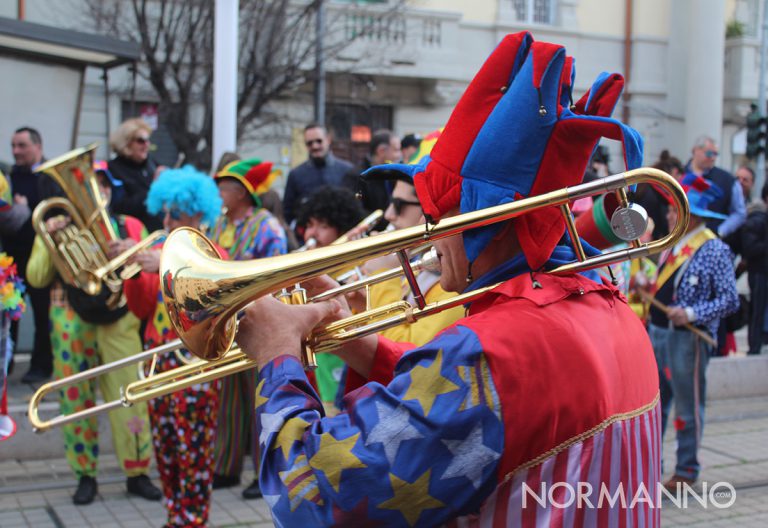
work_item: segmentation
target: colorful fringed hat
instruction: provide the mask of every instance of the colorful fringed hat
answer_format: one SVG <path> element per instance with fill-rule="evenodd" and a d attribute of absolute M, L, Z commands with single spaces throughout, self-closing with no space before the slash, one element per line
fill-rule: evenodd
<path fill-rule="evenodd" d="M 471 82 L 453 112 L 432 152 L 417 165 L 401 165 L 396 169 L 405 171 L 412 177 L 426 217 L 434 221 L 457 207 L 463 213 L 511 202 L 526 197 L 542 194 L 581 182 L 588 162 L 602 136 L 623 142 L 625 165 L 630 169 L 639 167 L 642 162 L 642 138 L 635 130 L 610 117 L 622 91 L 624 82 L 622 75 L 602 73 L 586 94 L 574 104 L 572 94 L 575 75 L 573 58 L 567 56 L 564 46 L 543 42 L 535 42 L 527 31 L 506 36 L 492 53 Z M 513 220 L 516 234 L 529 266 L 536 270 L 544 265 L 563 236 L 565 227 L 560 211 L 553 208 L 539 210 Z M 502 226 L 495 224 L 465 232 L 463 236 L 468 259 L 473 262 Z M 383 165 L 368 170 L 382 170 Z"/>
<path fill-rule="evenodd" d="M 251 159 L 236 161 L 227 165 L 215 175 L 215 179 L 228 178 L 233 178 L 240 182 L 248 191 L 257 206 L 261 206 L 261 201 L 259 195 L 267 191 L 276 177 L 280 175 L 281 171 L 272 169 L 274 163 L 255 158 Z"/>

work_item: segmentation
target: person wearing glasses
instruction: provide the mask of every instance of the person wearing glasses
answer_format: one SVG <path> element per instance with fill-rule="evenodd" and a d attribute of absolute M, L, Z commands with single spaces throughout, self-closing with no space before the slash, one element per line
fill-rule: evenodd
<path fill-rule="evenodd" d="M 331 141 L 328 131 L 324 125 L 317 123 L 310 123 L 304 129 L 304 140 L 308 153 L 308 160 L 289 171 L 283 198 L 283 206 L 286 221 L 290 224 L 295 220 L 300 205 L 314 192 L 324 186 L 346 187 L 355 192 L 356 176 L 352 163 L 334 156 L 330 149 Z"/>
<path fill-rule="evenodd" d="M 152 436 L 167 514 L 167 523 L 163 526 L 206 526 L 208 522 L 213 474 L 215 437 L 219 399 L 219 381 L 215 380 L 195 385 L 148 401 L 152 426 Z M 212 224 L 218 216 L 223 204 L 212 178 L 190 166 L 163 171 L 150 187 L 146 206 L 152 214 L 163 214 L 164 228 L 168 231 L 181 227 L 201 228 L 201 224 Z M 128 306 L 132 313 L 147 322 L 144 333 L 145 348 L 149 349 L 175 340 L 177 336 L 170 324 L 169 317 L 162 299 L 159 274 L 160 246 L 139 253 L 134 260 L 142 266 L 142 273 L 125 282 L 124 289 Z M 159 373 L 175 369 L 196 358 L 184 348 L 177 353 L 158 355 L 155 372 Z M 217 248 L 221 257 L 226 259 L 227 253 L 221 248 Z"/>
<path fill-rule="evenodd" d="M 708 210 L 727 216 L 725 219 L 715 218 L 707 219 L 707 227 L 717 233 L 720 238 L 724 238 L 733 233 L 746 221 L 746 208 L 743 193 L 738 180 L 729 172 L 715 165 L 719 153 L 717 145 L 713 138 L 704 135 L 697 138 L 692 149 L 692 156 L 685 168 L 685 175 L 694 174 L 702 177 L 722 190 L 722 196 L 709 205 Z"/>
<path fill-rule="evenodd" d="M 385 220 L 397 230 L 424 224 L 423 212 L 412 178 L 408 173 L 394 170 L 386 170 L 372 169 L 361 176 L 367 181 L 386 181 L 394 184 L 391 201 L 385 212 Z M 433 315 L 410 324 L 405 324 L 383 330 L 378 335 L 396 342 L 405 342 L 420 346 L 430 341 L 441 330 L 451 325 L 464 315 L 464 308 L 460 306 Z M 416 302 L 406 280 L 402 278 L 395 278 L 388 281 L 372 285 L 369 289 L 369 306 L 377 307 L 404 300 L 416 307 Z M 415 276 L 427 304 L 444 300 L 454 295 L 442 289 L 440 283 L 440 272 L 424 268 Z M 389 255 L 366 262 L 362 270 L 369 276 L 401 265 L 395 255 Z M 437 130 L 424 137 L 417 152 L 412 155 L 412 162 L 408 165 L 416 165 L 429 153 L 439 137 L 441 131 Z M 364 384 L 366 380 L 352 369 L 345 369 L 342 385 L 345 394 Z M 361 298 L 350 297 L 349 301 L 353 303 Z M 355 308 L 361 312 L 365 308 L 362 304 Z"/>
<path fill-rule="evenodd" d="M 133 118 L 125 121 L 110 135 L 110 145 L 117 156 L 108 162 L 108 167 L 114 177 L 124 182 L 125 191 L 121 199 L 113 204 L 113 208 L 116 213 L 131 215 L 142 221 L 149 231 L 162 229 L 163 219 L 160 215 L 151 215 L 146 208 L 145 203 L 149 189 L 160 167 L 150 156 L 150 138 L 152 131 L 151 127 L 142 118 Z"/>

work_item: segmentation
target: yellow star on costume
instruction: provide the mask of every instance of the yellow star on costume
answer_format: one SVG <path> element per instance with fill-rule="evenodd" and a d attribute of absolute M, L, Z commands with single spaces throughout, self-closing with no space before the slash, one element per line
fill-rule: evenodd
<path fill-rule="evenodd" d="M 289 454 L 294 442 L 300 440 L 310 425 L 310 423 L 297 416 L 285 422 L 275 439 L 274 445 L 273 449 L 281 449 L 285 460 L 288 460 Z"/>
<path fill-rule="evenodd" d="M 317 452 L 309 461 L 311 467 L 324 473 L 326 477 L 332 485 L 334 490 L 338 493 L 340 484 L 341 472 L 346 469 L 359 468 L 363 468 L 368 467 L 357 457 L 351 451 L 361 434 L 359 433 L 343 440 L 337 440 L 329 433 L 324 433 L 321 437 L 320 447 Z"/>
<path fill-rule="evenodd" d="M 453 382 L 442 376 L 440 372 L 442 363 L 442 349 L 437 354 L 433 362 L 427 367 L 418 365 L 410 371 L 411 383 L 403 399 L 403 401 L 416 399 L 421 405 L 424 411 L 424 417 L 428 415 L 438 395 L 449 393 L 461 388 Z"/>
<path fill-rule="evenodd" d="M 409 483 L 390 473 L 390 481 L 393 489 L 394 497 L 383 502 L 377 506 L 380 509 L 390 509 L 400 511 L 407 521 L 410 526 L 413 526 L 419 518 L 423 510 L 435 508 L 444 507 L 445 504 L 429 495 L 429 484 L 431 469 L 429 469 L 413 483 Z"/>
<path fill-rule="evenodd" d="M 270 399 L 261 395 L 261 391 L 264 385 L 266 380 L 262 379 L 257 386 L 255 393 L 255 404 L 254 409 L 258 409 L 262 405 L 266 403 Z"/>

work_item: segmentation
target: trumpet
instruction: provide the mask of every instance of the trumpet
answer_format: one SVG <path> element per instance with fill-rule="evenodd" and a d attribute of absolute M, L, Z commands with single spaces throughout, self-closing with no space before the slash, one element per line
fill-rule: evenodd
<path fill-rule="evenodd" d="M 556 207 L 561 211 L 576 254 L 576 260 L 548 272 L 558 274 L 586 270 L 657 253 L 674 245 L 686 231 L 690 213 L 685 193 L 675 179 L 660 170 L 645 168 L 614 175 L 526 199 L 444 219 L 438 224 L 428 224 L 302 253 L 249 261 L 221 262 L 213 245 L 198 231 L 187 228 L 176 229 L 167 240 L 160 260 L 161 287 L 167 309 L 180 340 L 120 361 L 118 367 L 184 346 L 201 360 L 132 383 L 123 390 L 123 400 L 88 409 L 76 418 L 64 417 L 42 424 L 37 415 L 37 406 L 42 398 L 36 393 L 30 402 L 29 416 L 35 427 L 40 430 L 138 401 L 142 401 L 259 366 L 239 349 L 233 346 L 237 314 L 255 298 L 369 258 L 395 252 L 404 256 L 406 250 L 474 228 L 508 220 L 545 207 Z M 304 359 L 306 365 L 312 365 L 312 354 L 332 351 L 355 339 L 401 324 L 414 322 L 431 315 L 476 300 L 499 285 L 493 284 L 441 301 L 417 306 L 401 301 L 367 311 L 315 329 L 305 340 Z M 612 215 L 612 229 L 631 246 L 589 258 L 581 248 L 569 206 L 572 201 L 606 192 L 616 193 L 619 205 Z M 635 204 L 630 204 L 625 190 L 627 186 L 650 182 L 661 186 L 669 193 L 678 214 L 678 222 L 664 238 L 645 243 L 638 241 L 644 229 Z M 50 386 L 48 391 L 101 374 L 110 364 L 97 373 L 87 372 L 44 385 L 39 392 Z M 361 281 L 311 298 L 309 302 L 321 301 L 365 284 Z M 402 272 L 413 274 L 413 266 L 405 256 L 401 260 L 404 270 L 385 272 L 388 279 Z M 299 290 L 279 299 L 293 304 L 307 302 Z M 378 281 L 382 274 L 365 279 Z"/>

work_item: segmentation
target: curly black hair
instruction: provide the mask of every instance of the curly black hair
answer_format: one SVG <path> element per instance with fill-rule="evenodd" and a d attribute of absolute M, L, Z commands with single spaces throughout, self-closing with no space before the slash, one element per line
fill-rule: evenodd
<path fill-rule="evenodd" d="M 366 213 L 359 201 L 350 189 L 338 187 L 323 187 L 314 193 L 300 206 L 297 216 L 297 225 L 306 226 L 311 217 L 327 223 L 338 230 L 342 234 L 353 228 L 364 218 Z"/>

